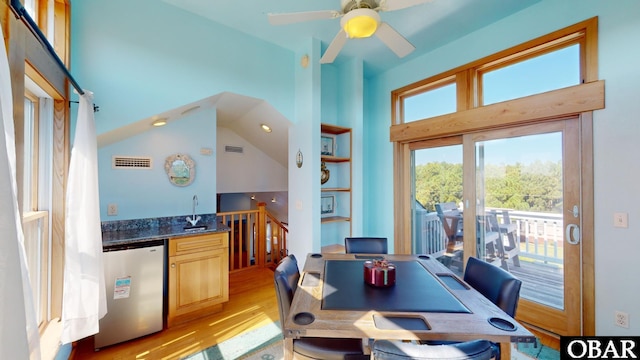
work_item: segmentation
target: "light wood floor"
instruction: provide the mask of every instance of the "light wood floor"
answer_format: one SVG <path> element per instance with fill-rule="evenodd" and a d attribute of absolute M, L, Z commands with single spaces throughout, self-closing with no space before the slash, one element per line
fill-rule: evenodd
<path fill-rule="evenodd" d="M 94 351 L 92 337 L 82 340 L 75 344 L 71 354 L 70 360 L 101 359 L 177 359 L 204 349 L 247 331 L 266 325 L 279 319 L 273 279 L 273 271 L 267 268 L 254 268 L 230 274 L 230 291 L 229 302 L 224 305 L 223 311 L 192 322 L 135 340 Z"/>

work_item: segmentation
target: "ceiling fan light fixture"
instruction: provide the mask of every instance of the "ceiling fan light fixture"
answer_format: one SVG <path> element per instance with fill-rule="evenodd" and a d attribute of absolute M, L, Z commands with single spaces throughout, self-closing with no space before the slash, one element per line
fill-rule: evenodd
<path fill-rule="evenodd" d="M 375 10 L 364 8 L 349 11 L 347 14 L 345 14 L 341 20 L 341 26 L 347 34 L 349 38 L 366 38 L 372 36 L 376 31 L 380 22 L 380 17 Z"/>

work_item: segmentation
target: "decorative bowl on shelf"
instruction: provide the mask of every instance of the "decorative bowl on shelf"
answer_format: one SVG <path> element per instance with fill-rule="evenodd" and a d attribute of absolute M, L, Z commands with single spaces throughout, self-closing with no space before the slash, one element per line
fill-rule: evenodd
<path fill-rule="evenodd" d="M 390 263 L 386 260 L 374 260 L 372 261 L 368 260 L 364 262 L 364 281 L 369 285 L 377 287 L 389 287 L 395 285 L 396 275 L 396 268 L 394 264 Z"/>

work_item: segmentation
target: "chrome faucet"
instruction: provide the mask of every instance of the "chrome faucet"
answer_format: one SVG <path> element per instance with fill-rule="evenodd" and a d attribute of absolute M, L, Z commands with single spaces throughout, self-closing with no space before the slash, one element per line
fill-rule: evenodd
<path fill-rule="evenodd" d="M 192 201 L 192 217 L 187 217 L 186 221 L 187 220 L 191 225 L 191 226 L 195 226 L 197 223 L 201 218 L 201 216 L 198 216 L 196 217 L 195 209 L 198 204 L 198 200 L 197 195 L 194 195 Z"/>

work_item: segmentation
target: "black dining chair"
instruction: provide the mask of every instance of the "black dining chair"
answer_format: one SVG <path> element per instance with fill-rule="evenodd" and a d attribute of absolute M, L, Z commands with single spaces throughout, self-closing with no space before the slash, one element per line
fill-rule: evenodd
<path fill-rule="evenodd" d="M 388 254 L 387 241 L 387 237 L 345 237 L 345 252 L 348 254 L 356 253 L 369 254 Z"/>
<path fill-rule="evenodd" d="M 466 265 L 463 280 L 472 287 L 514 319 L 516 313 L 522 281 L 502 268 L 491 264 L 474 257 L 470 257 Z M 500 360 L 500 345 L 496 343 L 492 343 L 493 355 L 496 360 Z M 429 341 L 427 344 L 453 344 L 447 341 L 440 342 Z"/>
<path fill-rule="evenodd" d="M 370 356 L 364 355 L 362 339 L 336 338 L 324 338 L 311 337 L 307 338 L 293 339 L 293 350 L 297 359 L 325 359 L 330 360 L 353 359 L 368 359 Z M 291 254 L 281 260 L 275 270 L 274 276 L 274 280 L 279 312 L 281 328 L 284 333 L 284 324 L 285 320 L 289 314 L 291 305 L 295 292 L 297 289 L 300 276 L 299 270 L 295 256 Z"/>
<path fill-rule="evenodd" d="M 463 280 L 486 297 L 511 317 L 515 317 L 517 308 L 522 281 L 517 278 L 512 274 L 497 266 L 495 266 L 476 258 L 470 257 L 465 268 Z"/>
<path fill-rule="evenodd" d="M 470 257 L 466 265 L 463 280 L 510 316 L 515 318 L 522 281 L 502 268 L 488 263 L 474 257 Z M 495 360 L 500 360 L 500 349 L 499 344 L 493 343 L 494 353 Z"/>
<path fill-rule="evenodd" d="M 490 342 L 486 340 L 476 340 L 451 344 L 435 345 L 423 344 L 412 342 L 406 342 L 395 340 L 377 340 L 373 342 L 372 351 L 373 359 L 380 360 L 405 360 L 409 359 L 422 360 L 488 360 L 492 358 L 492 346 Z"/>

